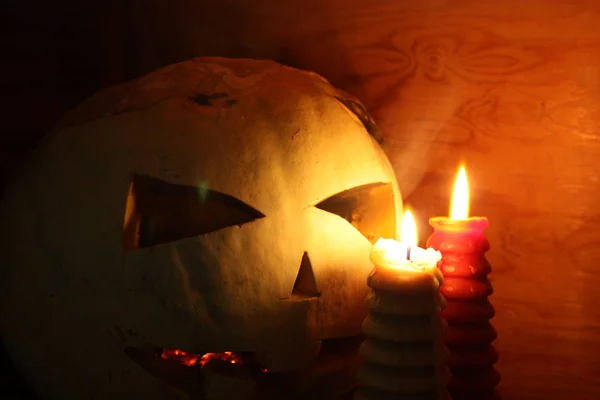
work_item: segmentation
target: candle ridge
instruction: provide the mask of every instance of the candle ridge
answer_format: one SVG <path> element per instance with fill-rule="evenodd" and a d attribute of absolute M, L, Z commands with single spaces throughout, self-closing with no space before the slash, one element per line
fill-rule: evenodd
<path fill-rule="evenodd" d="M 444 277 L 436 265 L 442 254 L 432 249 L 421 249 L 415 245 L 411 253 L 412 260 L 408 260 L 407 253 L 408 244 L 389 239 L 380 239 L 373 247 L 370 260 L 376 265 L 366 281 L 371 290 L 365 301 L 369 313 L 363 324 L 363 331 L 366 338 L 359 351 L 364 363 L 359 368 L 357 376 L 361 385 L 355 393 L 354 400 L 407 399 L 449 400 L 447 389 L 449 374 L 445 361 L 449 355 L 442 339 L 446 326 L 439 313 L 445 306 L 445 301 L 438 291 Z"/>
<path fill-rule="evenodd" d="M 496 388 L 500 380 L 500 375 L 494 366 L 498 360 L 498 354 L 492 343 L 498 335 L 489 320 L 495 316 L 495 311 L 488 298 L 493 292 L 493 288 L 487 277 L 492 269 L 484 254 L 489 250 L 489 242 L 482 231 L 489 225 L 487 219 L 479 217 L 462 220 L 453 220 L 441 217 L 429 219 L 434 231 L 427 241 L 427 245 L 440 251 L 443 256 L 437 265 L 445 278 L 439 291 L 447 301 L 447 307 L 442 311 L 442 315 L 448 323 L 448 331 L 443 339 L 450 352 L 449 365 L 452 376 L 448 388 L 453 400 L 494 400 L 500 398 Z"/>

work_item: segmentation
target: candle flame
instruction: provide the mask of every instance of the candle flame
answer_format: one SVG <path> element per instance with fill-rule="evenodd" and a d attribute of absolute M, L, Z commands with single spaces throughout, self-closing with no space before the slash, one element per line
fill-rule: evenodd
<path fill-rule="evenodd" d="M 465 167 L 461 166 L 457 175 L 454 186 L 450 206 L 450 220 L 466 220 L 469 216 L 469 187 Z"/>
<path fill-rule="evenodd" d="M 414 217 L 410 210 L 406 210 L 402 220 L 401 233 L 401 242 L 409 246 L 417 246 L 418 242 L 418 238 L 416 224 Z"/>

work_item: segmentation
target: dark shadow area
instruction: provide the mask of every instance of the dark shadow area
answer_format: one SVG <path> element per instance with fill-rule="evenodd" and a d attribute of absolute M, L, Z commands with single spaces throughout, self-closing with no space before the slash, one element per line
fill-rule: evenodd
<path fill-rule="evenodd" d="M 0 15 L 0 44 L 3 50 L 3 61 L 0 66 L 0 105 L 3 111 L 0 133 L 0 198 L 11 175 L 44 135 L 52 129 L 69 110 L 100 89 L 136 78 L 163 66 L 201 56 L 249 57 L 271 59 L 293 67 L 314 70 L 342 88 L 350 83 L 353 75 L 343 47 L 337 45 L 333 32 L 317 32 L 318 38 L 277 32 L 265 21 L 279 21 L 278 26 L 291 34 L 316 19 L 326 21 L 332 17 L 321 11 L 288 6 L 277 1 L 268 0 L 258 8 L 255 2 L 244 0 L 222 2 L 217 0 L 178 0 L 166 7 L 163 1 L 112 0 L 98 1 L 61 0 L 54 2 L 35 0 L 5 0 Z M 38 400 L 16 372 L 5 350 L 0 343 L 0 398 L 4 400 Z M 197 187 L 186 195 L 174 197 L 199 198 Z M 329 61 L 325 63 L 315 61 L 326 54 Z M 330 74 L 343 69 L 343 74 Z M 322 43 L 316 49 L 314 42 Z M 370 124 L 370 119 L 360 118 Z M 191 235 L 199 232 L 185 232 Z"/>
<path fill-rule="evenodd" d="M 35 394 L 28 386 L 20 374 L 16 370 L 10 359 L 10 358 L 3 345 L 0 342 L 0 399 L 5 400 L 40 400 L 40 397 Z"/>

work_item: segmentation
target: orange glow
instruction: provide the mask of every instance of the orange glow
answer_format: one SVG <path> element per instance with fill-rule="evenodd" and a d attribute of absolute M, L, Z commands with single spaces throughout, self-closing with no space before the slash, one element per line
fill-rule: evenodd
<path fill-rule="evenodd" d="M 418 238 L 416 224 L 414 217 L 410 210 L 406 210 L 402 220 L 401 231 L 401 242 L 409 246 L 417 246 L 418 242 Z"/>
<path fill-rule="evenodd" d="M 164 359 L 173 360 L 190 367 L 197 365 L 202 367 L 211 360 L 219 359 L 234 364 L 242 364 L 243 360 L 241 356 L 233 352 L 213 353 L 207 353 L 202 355 L 198 354 L 188 353 L 178 349 L 163 349 L 161 353 L 161 358 Z M 266 372 L 266 369 L 262 369 L 263 372 Z"/>
<path fill-rule="evenodd" d="M 461 166 L 459 170 L 455 181 L 450 204 L 450 214 L 449 216 L 451 220 L 465 220 L 469 218 L 469 187 L 465 167 Z"/>

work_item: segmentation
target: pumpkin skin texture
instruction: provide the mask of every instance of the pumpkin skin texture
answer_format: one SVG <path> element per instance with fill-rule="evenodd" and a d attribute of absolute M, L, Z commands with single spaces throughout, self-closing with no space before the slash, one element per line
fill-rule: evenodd
<path fill-rule="evenodd" d="M 69 114 L 61 126 L 44 140 L 20 170 L 2 200 L 0 321 L 3 340 L 16 366 L 44 400 L 171 399 L 187 398 L 137 365 L 123 350 L 151 345 L 198 353 L 232 351 L 255 352 L 270 371 L 288 371 L 311 364 L 318 355 L 321 340 L 358 335 L 366 312 L 362 304 L 367 292 L 366 278 L 373 266 L 369 261 L 370 241 L 351 222 L 324 206 L 324 201 L 346 193 L 372 192 L 372 186 L 387 191 L 376 203 L 373 195 L 362 195 L 363 207 L 388 225 L 370 235 L 394 236 L 402 205 L 393 170 L 376 139 L 366 131 L 370 122 L 360 115 L 358 102 L 332 86 L 320 76 L 267 61 L 215 58 L 200 58 L 162 68 L 142 78 L 97 93 Z M 305 277 L 296 282 L 302 264 Z"/>

